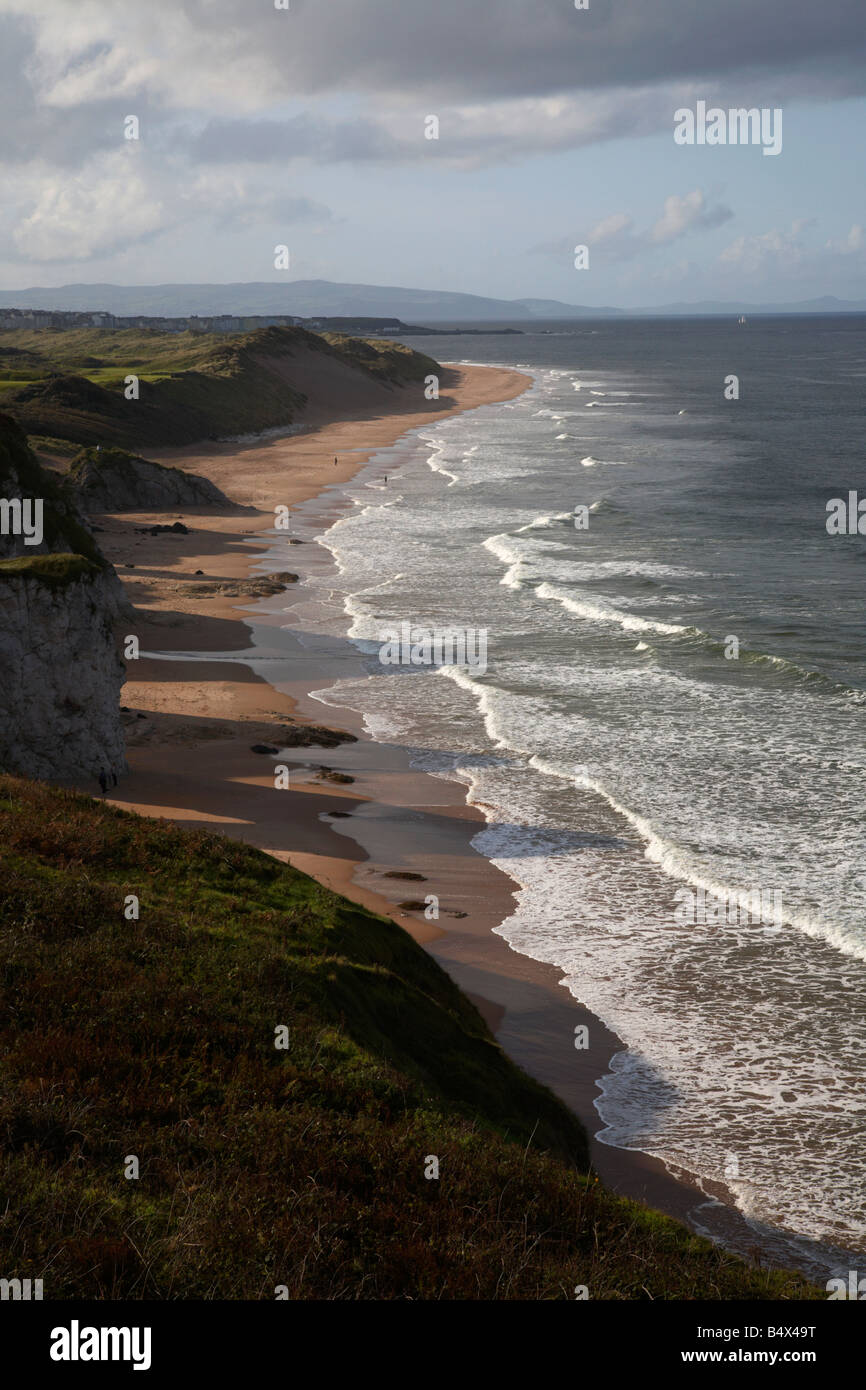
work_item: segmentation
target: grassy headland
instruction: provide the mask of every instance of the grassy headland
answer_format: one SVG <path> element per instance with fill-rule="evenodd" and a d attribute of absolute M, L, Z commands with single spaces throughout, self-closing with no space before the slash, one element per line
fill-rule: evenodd
<path fill-rule="evenodd" d="M 393 341 L 356 339 L 333 333 L 317 334 L 304 329 L 271 327 L 240 334 L 173 333 L 136 329 L 8 330 L 0 333 L 0 407 L 18 419 L 29 435 L 89 445 L 99 443 L 130 447 L 181 445 L 207 438 L 248 433 L 291 424 L 307 404 L 308 393 L 293 384 L 293 367 L 309 373 L 310 359 L 355 373 L 382 387 L 422 381 L 428 373 L 440 370 L 434 360 Z M 126 400 L 123 385 L 130 375 L 138 378 L 139 399 Z"/>
<path fill-rule="evenodd" d="M 46 1298 L 273 1298 L 281 1285 L 291 1298 L 569 1299 L 585 1284 L 591 1298 L 805 1298 L 814 1292 L 796 1275 L 754 1270 L 664 1217 L 607 1193 L 587 1171 L 587 1139 L 573 1114 L 508 1061 L 474 1008 L 427 953 L 402 931 L 250 847 L 124 813 L 72 793 L 3 776 L 0 781 L 4 892 L 1 902 L 0 1265 L 8 1276 L 44 1278 Z M 128 894 L 140 899 L 139 918 L 126 919 Z M 288 1049 L 275 1048 L 275 1028 L 288 1027 Z M 424 1177 L 435 1154 L 440 1177 Z M 141 1175 L 124 1176 L 134 1154 Z"/>

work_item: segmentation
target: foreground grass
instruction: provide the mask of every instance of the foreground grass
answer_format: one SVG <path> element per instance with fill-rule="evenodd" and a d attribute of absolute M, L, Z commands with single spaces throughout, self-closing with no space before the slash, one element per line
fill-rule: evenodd
<path fill-rule="evenodd" d="M 270 1298 L 284 1285 L 290 1298 L 407 1299 L 560 1299 L 586 1284 L 591 1298 L 804 1298 L 812 1292 L 798 1276 L 754 1270 L 657 1214 L 612 1196 L 586 1171 L 586 1137 L 571 1112 L 507 1061 L 474 1008 L 430 957 L 395 925 L 350 904 L 296 871 L 240 844 L 125 814 L 81 796 L 0 776 L 3 893 L 0 900 L 0 1275 L 44 1278 L 46 1298 Z M 133 893 L 140 899 L 140 920 L 126 920 L 123 903 Z M 289 1027 L 289 1049 L 275 1049 L 275 1028 Z M 439 1157 L 439 1180 L 424 1177 L 430 1155 Z M 138 1179 L 123 1176 L 131 1154 L 140 1160 Z"/>

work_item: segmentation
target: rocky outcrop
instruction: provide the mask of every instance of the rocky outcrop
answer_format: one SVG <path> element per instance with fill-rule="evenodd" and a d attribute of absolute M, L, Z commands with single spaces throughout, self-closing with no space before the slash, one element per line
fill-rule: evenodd
<path fill-rule="evenodd" d="M 231 508 L 234 504 L 212 483 L 203 477 L 157 463 L 115 448 L 85 448 L 74 458 L 69 471 L 69 484 L 83 511 L 89 514 L 112 513 L 132 511 L 158 511 L 163 509 L 209 507 Z"/>
<path fill-rule="evenodd" d="M 118 774 L 126 769 L 118 698 L 125 675 L 113 632 L 113 621 L 129 609 L 116 573 L 102 555 L 77 510 L 55 479 L 38 465 L 20 428 L 10 417 L 0 414 L 0 498 L 7 503 L 41 501 L 41 524 L 32 546 L 12 523 L 16 512 L 6 506 L 0 538 L 0 769 L 47 780 L 97 778 L 101 770 Z"/>

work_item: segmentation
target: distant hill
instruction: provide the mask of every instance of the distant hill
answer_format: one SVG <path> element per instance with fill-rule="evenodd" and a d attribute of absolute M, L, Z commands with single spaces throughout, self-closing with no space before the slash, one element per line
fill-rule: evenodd
<path fill-rule="evenodd" d="M 515 306 L 524 306 L 534 318 L 545 319 L 565 318 L 570 319 L 586 317 L 622 317 L 628 312 L 622 309 L 608 306 L 591 307 L 574 305 L 551 299 L 525 298 L 514 301 Z"/>
<path fill-rule="evenodd" d="M 143 286 L 121 286 L 106 284 L 77 284 L 53 288 L 35 287 L 17 291 L 0 291 L 0 309 L 40 309 L 152 316 L 285 314 L 324 321 L 345 318 L 354 326 L 358 319 L 387 317 L 413 323 L 518 321 L 552 317 L 578 317 L 621 314 L 622 310 L 590 308 L 548 300 L 504 300 L 455 292 L 332 282 L 325 279 L 224 284 L 171 284 Z"/>
<path fill-rule="evenodd" d="M 848 301 L 829 296 L 793 303 L 752 303 L 748 301 L 708 301 L 627 308 L 578 305 L 552 299 L 530 297 L 506 300 L 456 292 L 334 282 L 322 279 L 267 282 L 122 286 L 107 284 L 72 284 L 53 288 L 39 287 L 0 292 L 0 309 L 35 309 L 152 316 L 225 315 L 287 315 L 319 320 L 323 328 L 336 319 L 345 319 L 352 332 L 360 319 L 398 319 L 406 322 L 405 332 L 411 332 L 411 325 L 505 322 L 517 323 L 543 320 L 693 315 L 866 313 L 866 300 Z"/>
<path fill-rule="evenodd" d="M 530 311 L 519 303 L 466 294 L 357 284 L 342 284 L 321 279 L 227 284 L 173 284 L 146 286 L 119 286 L 104 284 L 84 284 L 0 292 L 0 308 L 42 308 L 64 310 L 101 310 L 121 315 L 258 314 L 289 314 L 301 317 L 395 317 L 408 321 L 473 321 L 530 319 Z"/>

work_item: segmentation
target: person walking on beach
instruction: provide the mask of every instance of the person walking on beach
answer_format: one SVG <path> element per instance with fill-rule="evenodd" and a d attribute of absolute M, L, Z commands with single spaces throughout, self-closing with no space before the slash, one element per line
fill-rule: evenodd
<path fill-rule="evenodd" d="M 334 461 L 334 465 L 337 466 L 338 460 L 336 456 L 335 455 Z"/>
<path fill-rule="evenodd" d="M 108 780 L 104 769 L 101 769 L 98 776 L 99 783 L 103 797 L 103 799 L 106 795 L 108 784 Z"/>

